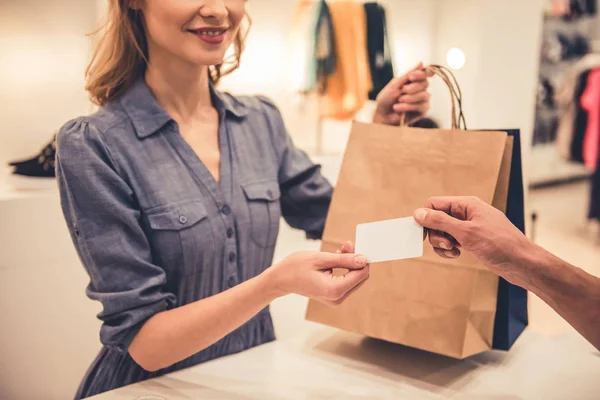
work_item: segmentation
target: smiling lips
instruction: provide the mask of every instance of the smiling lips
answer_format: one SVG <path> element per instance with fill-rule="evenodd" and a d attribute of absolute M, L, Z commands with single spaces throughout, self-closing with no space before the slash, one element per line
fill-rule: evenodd
<path fill-rule="evenodd" d="M 215 28 L 206 28 L 192 29 L 188 31 L 206 43 L 210 44 L 215 45 L 221 44 L 225 39 L 225 35 L 228 28 L 219 27 Z"/>

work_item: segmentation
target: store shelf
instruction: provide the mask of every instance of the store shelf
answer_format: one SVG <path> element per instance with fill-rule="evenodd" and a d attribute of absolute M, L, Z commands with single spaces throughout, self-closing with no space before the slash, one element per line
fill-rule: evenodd
<path fill-rule="evenodd" d="M 0 202 L 23 201 L 41 199 L 53 198 L 58 196 L 58 190 L 18 190 L 6 184 L 0 184 Z"/>
<path fill-rule="evenodd" d="M 564 78 L 565 74 L 569 71 L 580 61 L 583 55 L 576 58 L 568 59 L 557 62 L 544 61 L 540 66 L 540 76 L 553 80 L 558 80 L 558 84 Z"/>
<path fill-rule="evenodd" d="M 579 181 L 589 179 L 591 175 L 589 171 L 581 164 L 566 161 L 560 157 L 554 144 L 536 145 L 532 151 L 529 161 L 529 176 L 530 188 L 534 189 Z"/>

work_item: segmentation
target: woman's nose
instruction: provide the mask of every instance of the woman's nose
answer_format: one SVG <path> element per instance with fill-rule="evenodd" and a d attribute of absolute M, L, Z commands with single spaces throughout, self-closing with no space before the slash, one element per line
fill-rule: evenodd
<path fill-rule="evenodd" d="M 199 13 L 202 17 L 207 18 L 211 18 L 219 20 L 223 20 L 227 17 L 228 13 L 224 0 L 204 0 L 200 2 Z"/>

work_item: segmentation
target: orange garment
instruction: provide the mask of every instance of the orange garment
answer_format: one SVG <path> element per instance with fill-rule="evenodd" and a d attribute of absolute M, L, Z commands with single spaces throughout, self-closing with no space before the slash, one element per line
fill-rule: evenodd
<path fill-rule="evenodd" d="M 366 15 L 363 3 L 354 1 L 337 1 L 329 3 L 335 35 L 337 64 L 335 71 L 327 80 L 326 89 L 321 102 L 321 117 L 343 120 L 352 119 L 363 106 L 368 99 L 368 94 L 372 87 L 372 80 L 368 60 L 366 34 Z"/>
<path fill-rule="evenodd" d="M 583 108 L 587 110 L 588 114 L 588 121 L 583 144 L 583 157 L 585 164 L 589 170 L 596 171 L 599 156 L 600 142 L 600 68 L 597 68 L 589 74 L 586 88 L 580 100 Z"/>

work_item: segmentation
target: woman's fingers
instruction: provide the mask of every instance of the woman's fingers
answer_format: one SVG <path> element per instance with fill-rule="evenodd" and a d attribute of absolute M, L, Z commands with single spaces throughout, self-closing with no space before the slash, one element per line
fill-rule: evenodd
<path fill-rule="evenodd" d="M 334 253 L 318 252 L 314 255 L 314 259 L 312 263 L 314 266 L 321 270 L 333 269 L 338 268 L 354 270 L 363 268 L 369 263 L 364 255 Z"/>
<path fill-rule="evenodd" d="M 430 100 L 430 94 L 426 91 L 422 92 L 420 92 L 413 94 L 404 94 L 398 97 L 398 103 L 395 104 L 417 104 L 427 102 Z"/>
<path fill-rule="evenodd" d="M 332 301 L 330 305 L 334 306 L 338 306 L 342 304 L 352 295 L 357 291 L 365 284 L 368 279 L 368 277 L 362 281 L 357 285 L 351 289 L 343 296 L 339 299 L 334 301 Z"/>
<path fill-rule="evenodd" d="M 340 304 L 349 296 L 351 291 L 367 279 L 368 279 L 370 270 L 368 265 L 364 268 L 359 270 L 351 270 L 343 275 L 337 275 L 328 276 L 325 282 L 324 297 L 324 302 L 334 302 Z"/>
<path fill-rule="evenodd" d="M 397 103 L 393 106 L 393 110 L 397 113 L 402 113 L 415 112 L 421 114 L 425 114 L 429 110 L 430 106 L 429 102 L 415 103 Z"/>
<path fill-rule="evenodd" d="M 353 242 L 349 241 L 347 241 L 339 248 L 341 249 L 336 250 L 336 254 L 345 254 L 354 253 L 355 251 Z"/>
<path fill-rule="evenodd" d="M 426 79 L 425 81 L 411 82 L 413 83 L 406 84 L 402 87 L 401 92 L 404 94 L 413 94 L 421 92 L 425 92 L 428 87 L 428 82 Z"/>
<path fill-rule="evenodd" d="M 411 82 L 420 82 L 424 81 L 428 83 L 427 79 L 434 75 L 429 71 L 427 69 L 427 71 L 420 69 L 422 70 L 416 70 L 410 71 L 407 75 L 408 80 Z"/>
<path fill-rule="evenodd" d="M 370 271 L 367 262 L 363 266 L 362 262 L 367 260 L 364 256 L 357 256 L 353 254 L 355 250 L 354 244 L 350 241 L 347 241 L 337 250 L 335 255 L 332 254 L 333 258 L 326 256 L 324 257 L 329 259 L 323 262 L 331 265 L 331 269 L 327 269 L 323 272 L 326 278 L 323 283 L 325 287 L 323 291 L 324 297 L 321 301 L 331 306 L 335 306 L 342 303 L 363 284 L 366 279 L 368 279 Z M 349 269 L 344 275 L 334 275 L 332 269 L 336 268 Z M 352 260 L 355 265 L 348 265 L 347 260 Z"/>
<path fill-rule="evenodd" d="M 341 252 L 344 253 L 354 253 L 355 251 L 355 247 L 352 241 L 347 241 L 342 245 Z"/>

